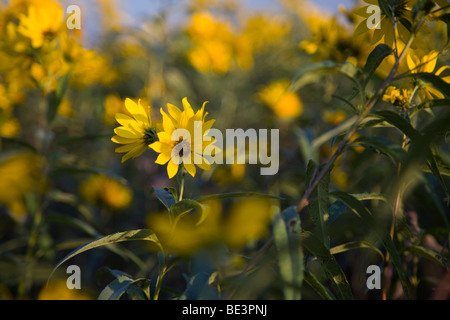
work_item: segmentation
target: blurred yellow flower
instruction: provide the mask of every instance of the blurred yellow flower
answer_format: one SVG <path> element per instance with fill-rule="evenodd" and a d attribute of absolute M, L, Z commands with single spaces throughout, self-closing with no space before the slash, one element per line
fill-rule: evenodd
<path fill-rule="evenodd" d="M 70 84 L 76 87 L 84 87 L 95 83 L 110 84 L 116 80 L 116 75 L 114 71 L 110 66 L 106 58 L 96 53 L 94 50 L 85 48 L 73 37 L 70 36 L 68 32 L 61 32 L 60 37 L 60 50 L 65 60 L 70 65 L 71 69 Z"/>
<path fill-rule="evenodd" d="M 194 45 L 191 49 L 187 51 L 187 56 L 190 63 L 199 71 L 203 73 L 212 71 L 221 74 L 227 73 L 231 66 L 232 56 L 232 50 L 231 43 L 233 36 L 229 25 L 217 20 L 214 16 L 207 12 L 199 12 L 192 15 L 190 23 L 187 29 L 187 33 L 193 41 Z"/>
<path fill-rule="evenodd" d="M 50 0 L 39 1 L 39 4 L 31 4 L 26 15 L 21 15 L 20 18 L 19 32 L 31 40 L 32 46 L 34 48 L 40 48 L 43 44 L 45 40 L 51 40 L 57 36 L 63 24 L 63 10 L 57 2 Z"/>
<path fill-rule="evenodd" d="M 116 123 L 115 116 L 118 113 L 123 113 L 127 112 L 126 109 L 124 102 L 120 97 L 118 94 L 114 93 L 107 95 L 104 102 L 104 108 L 103 119 L 104 123 L 109 124 L 107 125 L 112 125 Z"/>
<path fill-rule="evenodd" d="M 96 174 L 83 181 L 80 185 L 79 191 L 82 198 L 89 203 L 96 205 L 109 207 L 110 209 L 117 210 L 121 210 L 126 208 L 130 205 L 133 196 L 131 189 L 114 179 L 105 175 L 100 174 Z"/>
<path fill-rule="evenodd" d="M 394 86 L 389 86 L 386 90 L 383 96 L 383 101 L 385 101 L 397 106 L 404 108 L 409 104 L 412 92 L 411 88 L 407 88 L 399 89 Z"/>
<path fill-rule="evenodd" d="M 407 20 L 411 23 L 411 8 L 417 0 L 398 0 L 389 2 L 392 4 L 395 17 L 400 22 L 396 23 L 397 28 L 395 32 L 399 34 L 395 37 L 406 43 L 409 37 L 410 32 L 406 26 L 401 21 L 401 19 Z M 371 45 L 375 44 L 383 39 L 384 43 L 392 48 L 394 43 L 394 23 L 381 9 L 381 15 L 380 20 L 373 32 Z M 354 36 L 359 36 L 367 32 L 371 31 L 368 26 L 367 19 L 373 14 L 367 12 L 367 8 L 372 5 L 379 6 L 378 0 L 363 0 L 367 5 L 355 10 L 353 13 L 364 18 L 364 19 L 356 28 L 354 32 Z"/>
<path fill-rule="evenodd" d="M 421 59 L 415 55 L 408 54 L 406 59 L 408 67 L 412 74 L 421 73 L 433 73 L 433 71 L 436 76 L 440 76 L 442 72 L 450 68 L 448 65 L 443 66 L 434 72 L 437 62 L 439 52 L 433 50 L 428 54 L 424 55 Z M 431 84 L 420 81 L 419 86 L 418 94 L 422 101 L 426 99 L 432 100 L 436 98 L 441 99 L 445 98 L 444 94 L 435 88 L 433 88 Z M 450 83 L 450 76 L 442 77 L 445 82 Z"/>
<path fill-rule="evenodd" d="M 366 41 L 355 41 L 351 34 L 340 24 L 336 18 L 325 18 L 316 14 L 305 17 L 307 23 L 311 31 L 311 36 L 300 43 L 300 48 L 308 54 L 313 56 L 315 61 L 332 60 L 338 63 L 342 63 L 348 61 L 359 67 L 363 67 L 365 63 L 367 56 L 371 49 Z"/>
<path fill-rule="evenodd" d="M 168 114 L 161 109 L 161 113 L 163 116 L 163 131 L 158 133 L 158 140 L 149 146 L 159 154 L 156 163 L 162 165 L 167 164 L 167 171 L 169 178 L 173 178 L 177 173 L 179 169 L 179 164 L 182 164 L 186 171 L 193 177 L 197 174 L 195 165 L 204 170 L 210 170 L 211 167 L 207 159 L 203 158 L 203 152 L 206 147 L 213 143 L 213 140 L 204 139 L 215 120 L 204 121 L 208 114 L 205 110 L 205 106 L 207 102 L 204 102 L 202 108 L 195 113 L 186 97 L 182 99 L 183 111 L 171 103 L 167 104 Z M 189 137 L 178 137 L 179 141 L 172 141 L 172 134 L 179 129 L 184 129 L 189 133 Z M 200 124 L 197 122 L 201 122 L 201 140 L 197 142 L 195 131 Z M 184 154 L 183 150 L 187 150 L 188 154 Z M 178 154 L 172 155 L 172 154 L 178 150 Z"/>
<path fill-rule="evenodd" d="M 296 93 L 289 91 L 290 82 L 284 79 L 272 83 L 266 87 L 261 90 L 258 94 L 260 100 L 266 105 L 272 109 L 279 118 L 287 119 L 291 119 L 300 116 L 303 110 L 303 104 L 302 102 Z"/>
<path fill-rule="evenodd" d="M 68 289 L 67 284 L 65 278 L 60 280 L 53 280 L 43 287 L 40 291 L 37 298 L 39 300 L 90 300 L 94 299 L 90 295 L 80 292 L 80 290 L 72 290 Z"/>
<path fill-rule="evenodd" d="M 15 137 L 20 133 L 21 127 L 19 121 L 15 118 L 8 116 L 1 116 L 0 114 L 0 137 L 10 138 L 14 138 Z"/>
<path fill-rule="evenodd" d="M 24 200 L 24 196 L 28 193 L 36 190 L 39 185 L 39 173 L 38 168 L 39 164 L 39 160 L 36 155 L 29 153 L 23 153 L 7 157 L 3 157 L 0 161 L 0 203 L 6 206 L 13 218 L 19 221 L 25 221 L 27 210 Z"/>
<path fill-rule="evenodd" d="M 147 226 L 155 232 L 162 243 L 163 247 L 169 252 L 181 255 L 189 255 L 201 249 L 217 243 L 224 243 L 233 249 L 239 249 L 249 244 L 253 241 L 257 241 L 265 238 L 268 234 L 273 214 L 280 208 L 276 201 L 264 199 L 244 199 L 235 201 L 228 213 L 224 214 L 221 202 L 217 200 L 202 202 L 202 206 L 206 217 L 199 224 L 199 218 L 197 213 L 188 213 L 182 217 L 174 224 L 167 213 L 152 213 L 147 218 Z"/>
<path fill-rule="evenodd" d="M 122 113 L 117 113 L 115 117 L 117 121 L 121 126 L 114 129 L 116 135 L 111 140 L 116 143 L 120 144 L 124 144 L 124 146 L 115 149 L 115 152 L 120 153 L 126 153 L 122 158 L 122 163 L 131 158 L 133 159 L 139 156 L 146 151 L 150 144 L 157 141 L 157 135 L 152 123 L 150 113 L 150 107 L 147 107 L 147 111 L 141 104 L 141 100 L 139 100 L 137 104 L 131 99 L 127 98 L 125 101 L 125 106 L 129 113 L 132 117 Z"/>
<path fill-rule="evenodd" d="M 71 101 L 68 99 L 64 98 L 61 102 L 59 106 L 57 111 L 58 115 L 68 118 L 72 118 L 74 115 L 74 110 L 73 110 Z"/>
<path fill-rule="evenodd" d="M 204 41 L 193 48 L 187 52 L 188 58 L 191 64 L 200 72 L 205 73 L 210 71 L 215 72 L 220 74 L 224 74 L 230 70 L 232 59 L 232 53 L 231 49 L 229 45 L 219 40 L 207 40 L 209 41 Z"/>
<path fill-rule="evenodd" d="M 262 199 L 243 199 L 235 202 L 232 207 L 227 217 L 224 222 L 222 233 L 226 243 L 233 248 L 240 248 L 252 241 L 260 240 L 267 236 L 271 222 L 272 216 L 279 207 L 277 206 L 275 201 Z"/>
<path fill-rule="evenodd" d="M 326 122 L 331 125 L 337 125 L 341 123 L 347 119 L 347 114 L 346 112 L 342 110 L 338 110 L 334 111 L 325 110 L 323 113 L 323 118 L 325 121 Z"/>
<path fill-rule="evenodd" d="M 156 233 L 164 248 L 169 252 L 181 255 L 189 255 L 216 242 L 220 239 L 221 225 L 221 219 L 222 207 L 220 201 L 207 201 L 202 204 L 206 217 L 199 225 L 199 217 L 195 214 L 188 213 L 178 220 L 176 224 L 169 217 L 167 212 L 161 213 L 153 213 L 148 216 L 147 221 L 147 226 Z"/>

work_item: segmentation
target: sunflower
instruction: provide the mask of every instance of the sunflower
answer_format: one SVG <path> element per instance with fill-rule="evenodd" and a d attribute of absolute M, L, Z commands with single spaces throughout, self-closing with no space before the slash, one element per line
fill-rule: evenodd
<path fill-rule="evenodd" d="M 62 8 L 56 1 L 47 0 L 32 5 L 29 7 L 27 15 L 21 15 L 19 27 L 18 29 L 21 34 L 30 39 L 33 48 L 39 48 L 43 45 L 45 40 L 52 40 L 62 30 L 64 13 Z"/>
<path fill-rule="evenodd" d="M 412 74 L 421 73 L 433 73 L 437 76 L 440 76 L 443 71 L 450 68 L 450 66 L 445 65 L 440 68 L 435 72 L 434 72 L 437 62 L 439 52 L 433 50 L 429 53 L 423 56 L 421 59 L 417 56 L 408 54 L 406 61 L 409 69 Z M 435 98 L 440 99 L 444 99 L 445 97 L 440 91 L 432 87 L 431 84 L 420 81 L 418 83 L 419 89 L 418 94 L 422 101 L 426 98 L 432 100 Z M 442 77 L 445 82 L 450 83 L 450 76 Z"/>
<path fill-rule="evenodd" d="M 125 106 L 127 110 L 132 116 L 132 117 L 122 113 L 118 113 L 115 115 L 116 121 L 122 126 L 115 128 L 114 132 L 117 134 L 110 139 L 116 143 L 125 145 L 115 149 L 115 152 L 120 153 L 126 153 L 122 158 L 122 163 L 131 158 L 133 159 L 141 155 L 145 151 L 146 151 L 149 145 L 157 141 L 157 136 L 156 131 L 152 124 L 149 107 L 146 110 L 141 104 L 141 100 L 136 103 L 128 97 L 125 101 Z"/>
<path fill-rule="evenodd" d="M 148 146 L 159 154 L 156 163 L 162 165 L 167 164 L 167 171 L 169 178 L 173 178 L 177 173 L 179 169 L 179 165 L 182 163 L 185 170 L 193 177 L 197 174 L 195 165 L 204 170 L 211 170 L 210 162 L 204 155 L 204 149 L 215 141 L 207 136 L 215 120 L 204 121 L 207 115 L 204 110 L 207 102 L 204 103 L 201 109 L 196 112 L 194 112 L 186 97 L 182 101 L 184 111 L 181 111 L 177 106 L 171 104 L 167 104 L 168 114 L 161 107 L 161 113 L 163 117 L 163 130 L 157 134 L 159 140 Z M 178 129 L 184 129 L 188 134 L 177 136 Z"/>
<path fill-rule="evenodd" d="M 392 8 L 393 15 L 397 19 L 398 23 L 396 23 L 398 36 L 405 44 L 408 40 L 410 33 L 408 24 L 411 24 L 411 8 L 417 0 L 389 0 L 386 5 Z M 381 11 L 381 17 L 373 31 L 371 46 L 380 41 L 384 38 L 384 43 L 392 48 L 394 41 L 394 25 L 393 21 L 385 12 Z M 379 4 L 378 0 L 364 0 L 368 5 L 354 11 L 355 14 L 364 18 L 364 19 L 356 28 L 354 32 L 355 37 L 370 31 L 366 20 L 373 14 L 368 12 L 367 9 L 373 5 L 378 6 Z"/>

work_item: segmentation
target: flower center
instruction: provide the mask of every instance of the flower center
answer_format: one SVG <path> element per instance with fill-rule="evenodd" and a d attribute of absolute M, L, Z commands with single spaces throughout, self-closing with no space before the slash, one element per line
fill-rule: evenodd
<path fill-rule="evenodd" d="M 149 145 L 157 141 L 158 141 L 158 137 L 155 129 L 152 128 L 148 128 L 144 133 L 143 138 L 146 144 Z"/>

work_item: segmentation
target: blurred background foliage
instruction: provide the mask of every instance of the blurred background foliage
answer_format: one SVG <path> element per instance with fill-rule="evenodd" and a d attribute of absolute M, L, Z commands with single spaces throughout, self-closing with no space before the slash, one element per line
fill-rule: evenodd
<path fill-rule="evenodd" d="M 155 248 L 145 243 L 133 242 L 90 251 L 75 257 L 67 264 L 78 264 L 82 271 L 82 290 L 67 290 L 64 268 L 59 269 L 45 287 L 51 271 L 67 253 L 88 241 L 116 232 L 150 227 L 163 241 L 168 232 L 167 214 L 152 188 L 177 187 L 175 179 L 168 180 L 165 168 L 155 164 L 156 155 L 150 149 L 140 157 L 122 164 L 112 139 L 116 112 L 125 112 L 124 99 L 128 97 L 151 107 L 153 122 L 160 123 L 159 109 L 170 103 L 178 105 L 185 96 L 197 110 L 205 100 L 211 118 L 216 119 L 215 127 L 221 130 L 231 128 L 280 129 L 280 171 L 275 176 L 260 176 L 258 165 L 215 165 L 211 171 L 202 171 L 186 180 L 185 197 L 190 198 L 229 192 L 256 192 L 280 196 L 281 202 L 254 198 L 211 200 L 205 204 L 209 211 L 208 219 L 199 227 L 189 216 L 180 222 L 170 248 L 180 259 L 165 279 L 160 298 L 184 298 L 283 299 L 286 285 L 279 274 L 275 248 L 269 248 L 264 256 L 253 263 L 253 258 L 272 232 L 271 221 L 275 208 L 295 204 L 302 196 L 307 186 L 306 169 L 309 159 L 321 164 L 329 158 L 356 112 L 344 99 L 353 95 L 354 84 L 342 74 L 317 70 L 304 77 L 297 90 L 289 90 L 298 70 L 317 62 L 327 61 L 362 68 L 374 46 L 368 33 L 356 39 L 352 32 L 361 20 L 352 12 L 361 2 L 332 14 L 308 1 L 282 0 L 276 2 L 278 10 L 244 10 L 239 1 L 195 0 L 184 2 L 170 1 L 158 15 L 144 16 L 133 26 L 123 24 L 124 16 L 116 1 L 97 0 L 100 26 L 95 44 L 87 46 L 87 30 L 68 30 L 61 21 L 66 15 L 64 4 L 48 0 L 9 0 L 0 4 L 0 299 L 95 299 L 107 283 L 102 267 L 123 271 L 135 278 L 149 278 L 153 289 L 159 263 Z M 434 177 L 427 172 L 403 198 L 397 241 L 416 298 L 448 298 L 448 273 L 449 205 L 444 192 Z M 349 147 L 336 163 L 330 176 L 330 190 L 340 190 L 355 194 L 390 192 L 398 169 L 381 151 L 358 142 L 359 137 L 375 137 L 395 153 L 400 149 L 402 136 L 398 131 L 368 126 L 358 131 Z M 382 262 L 376 251 L 358 248 L 335 254 L 357 299 L 380 298 L 380 292 L 366 289 L 366 266 Z M 338 201 L 328 203 L 330 247 L 357 241 L 373 241 L 373 235 L 346 206 Z M 417 39 L 414 51 L 419 58 L 446 40 L 446 23 L 435 22 L 429 34 Z M 437 144 L 444 181 L 448 185 L 450 131 Z M 383 61 L 368 89 L 374 91 L 388 73 L 394 62 L 391 55 Z M 439 256 L 429 259 L 407 251 L 407 243 L 421 246 Z M 316 260 L 306 257 L 311 272 L 324 284 L 328 280 Z M 366 202 L 383 222 L 390 212 L 375 199 Z M 304 299 L 322 298 L 309 285 L 300 288 Z M 430 122 L 439 111 L 420 112 L 420 126 Z M 402 298 L 393 273 L 390 298 Z M 175 23 L 168 20 L 172 11 L 183 14 Z M 306 216 L 301 228 L 312 230 L 312 222 Z M 448 64 L 448 52 L 439 57 L 439 66 Z M 400 72 L 409 70 L 406 62 L 401 65 Z M 357 96 L 351 103 L 358 105 L 363 103 Z M 82 15 L 91 8 L 87 4 L 82 7 Z M 385 101 L 379 109 L 393 107 Z"/>

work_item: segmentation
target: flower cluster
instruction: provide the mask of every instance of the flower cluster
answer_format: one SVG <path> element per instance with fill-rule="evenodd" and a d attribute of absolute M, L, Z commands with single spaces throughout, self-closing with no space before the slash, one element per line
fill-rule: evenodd
<path fill-rule="evenodd" d="M 122 162 L 138 157 L 150 147 L 159 154 L 156 163 L 162 165 L 167 164 L 167 171 L 169 178 L 173 178 L 179 170 L 179 165 L 182 163 L 185 170 L 194 178 L 196 171 L 194 163 L 200 168 L 204 170 L 211 170 L 210 162 L 203 155 L 203 150 L 214 142 L 212 139 L 205 139 L 215 120 L 206 121 L 207 112 L 205 112 L 206 101 L 199 110 L 195 112 L 186 98 L 182 99 L 183 111 L 174 105 L 169 103 L 167 106 L 168 112 L 165 112 L 161 107 L 160 111 L 163 119 L 162 124 L 162 130 L 158 130 L 153 124 L 150 113 L 150 107 L 144 108 L 141 104 L 140 100 L 136 103 L 128 98 L 125 101 L 125 105 L 128 111 L 131 116 L 121 113 L 116 113 L 116 121 L 122 125 L 114 130 L 116 134 L 112 139 L 113 142 L 125 145 L 115 149 L 116 152 L 125 154 L 122 158 Z M 186 137 L 178 136 L 174 139 L 173 135 L 177 134 L 178 130 L 186 130 L 190 133 Z M 194 131 L 201 126 L 201 136 L 197 137 Z M 188 154 L 183 154 L 184 150 L 187 150 Z M 200 161 L 196 160 L 200 157 Z"/>

